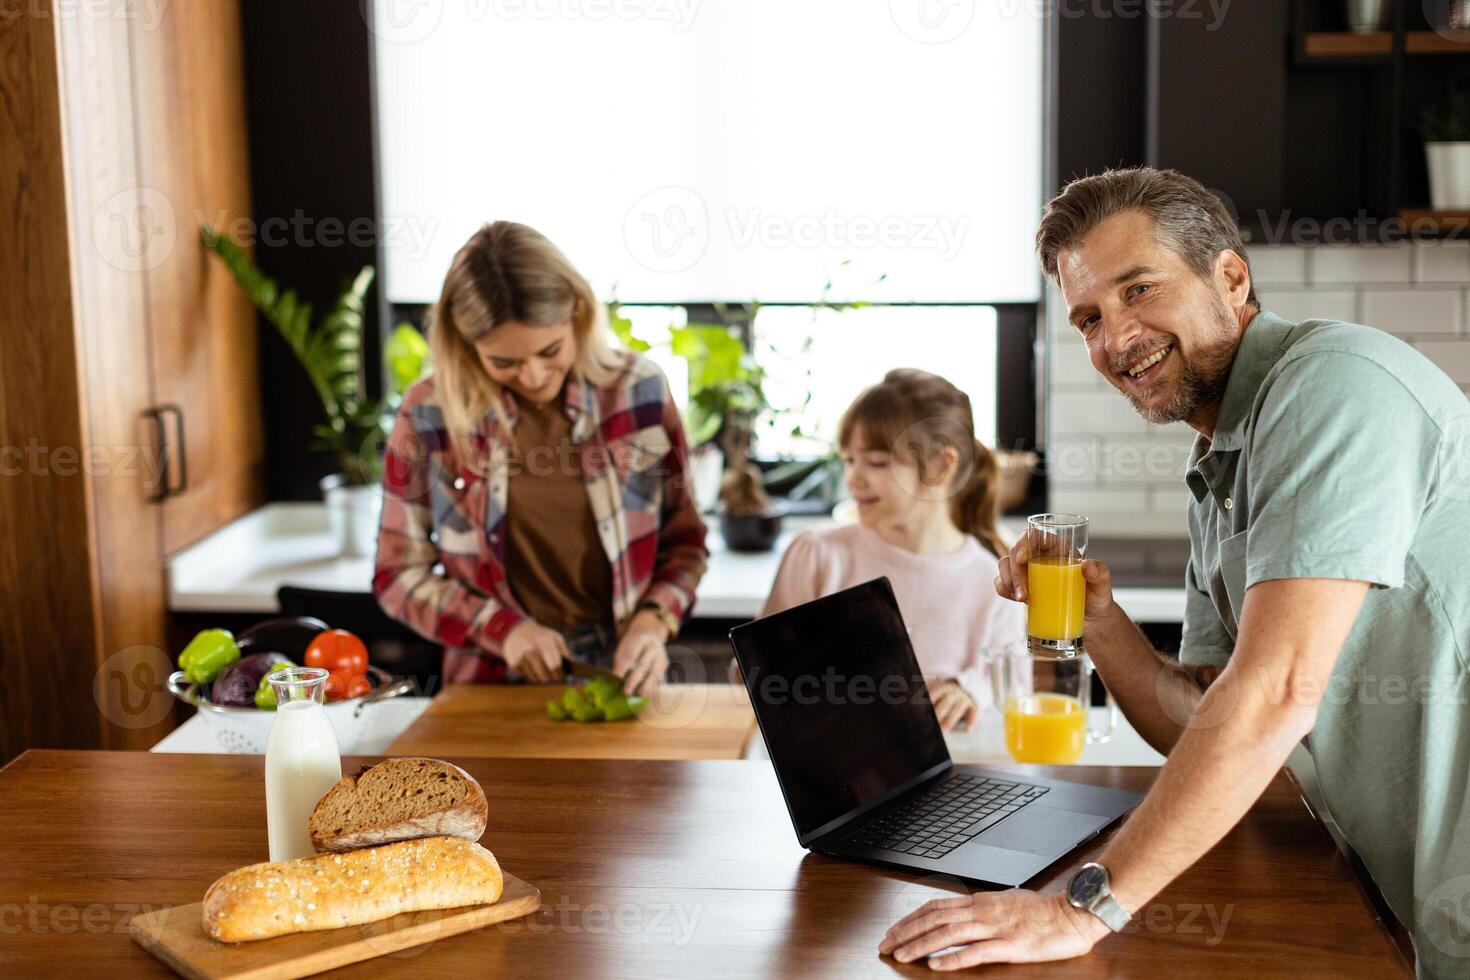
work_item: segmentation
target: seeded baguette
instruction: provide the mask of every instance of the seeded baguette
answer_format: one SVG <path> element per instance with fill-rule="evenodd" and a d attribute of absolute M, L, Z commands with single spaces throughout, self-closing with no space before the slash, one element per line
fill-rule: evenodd
<path fill-rule="evenodd" d="M 340 851 L 429 836 L 449 835 L 476 841 L 485 833 L 489 810 L 483 790 L 470 774 L 449 762 L 421 757 L 405 757 L 386 760 L 342 777 L 318 802 L 308 820 L 308 833 L 313 846 L 318 851 Z"/>
<path fill-rule="evenodd" d="M 226 944 L 258 940 L 294 933 L 332 929 L 369 923 L 401 913 L 495 903 L 503 891 L 503 875 L 492 852 L 463 838 L 441 836 L 417 839 L 343 853 L 324 853 L 290 861 L 251 865 L 226 874 L 209 888 L 203 902 L 203 930 L 211 937 Z"/>

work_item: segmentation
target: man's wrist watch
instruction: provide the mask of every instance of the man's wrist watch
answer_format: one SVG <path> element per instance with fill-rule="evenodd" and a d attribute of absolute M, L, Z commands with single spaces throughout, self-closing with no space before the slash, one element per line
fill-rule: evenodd
<path fill-rule="evenodd" d="M 1131 915 L 1112 895 L 1108 870 L 1096 862 L 1088 862 L 1074 875 L 1067 886 L 1067 900 L 1072 906 L 1092 913 L 1102 920 L 1113 932 L 1120 932 L 1131 921 Z"/>

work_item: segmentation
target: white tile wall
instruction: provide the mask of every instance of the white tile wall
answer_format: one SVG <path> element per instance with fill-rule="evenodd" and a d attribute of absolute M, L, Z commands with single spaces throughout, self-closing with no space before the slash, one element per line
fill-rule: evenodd
<path fill-rule="evenodd" d="M 1181 478 L 1194 433 L 1181 423 L 1163 428 L 1143 423 L 1124 399 L 1091 366 L 1076 331 L 1065 321 L 1059 294 L 1052 288 L 1047 294 L 1047 334 L 1051 353 L 1045 415 L 1049 456 L 1053 458 L 1051 508 L 1092 516 L 1096 536 L 1184 537 L 1188 493 Z M 1406 340 L 1442 367 L 1470 396 L 1470 242 L 1423 242 L 1412 244 L 1364 246 L 1258 246 L 1249 250 L 1253 278 L 1262 306 L 1290 320 L 1324 316 L 1383 328 Z"/>

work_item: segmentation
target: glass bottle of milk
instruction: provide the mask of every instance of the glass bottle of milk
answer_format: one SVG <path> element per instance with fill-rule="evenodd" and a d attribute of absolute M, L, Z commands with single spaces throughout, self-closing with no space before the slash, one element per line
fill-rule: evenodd
<path fill-rule="evenodd" d="M 319 800 L 342 776 L 339 750 L 334 731 L 322 705 L 328 672 L 322 668 L 294 667 L 274 671 L 266 678 L 276 692 L 277 710 L 268 736 L 265 764 L 266 795 L 270 860 L 274 862 L 309 856 L 315 853 L 308 834 L 308 818 Z"/>

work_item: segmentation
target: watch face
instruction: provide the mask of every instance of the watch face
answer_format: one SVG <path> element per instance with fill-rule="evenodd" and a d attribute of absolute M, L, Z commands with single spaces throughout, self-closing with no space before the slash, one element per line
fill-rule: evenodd
<path fill-rule="evenodd" d="M 1102 893 L 1107 881 L 1107 872 L 1101 866 L 1090 864 L 1085 866 L 1077 873 L 1069 884 L 1068 896 L 1075 905 L 1088 906 Z"/>

